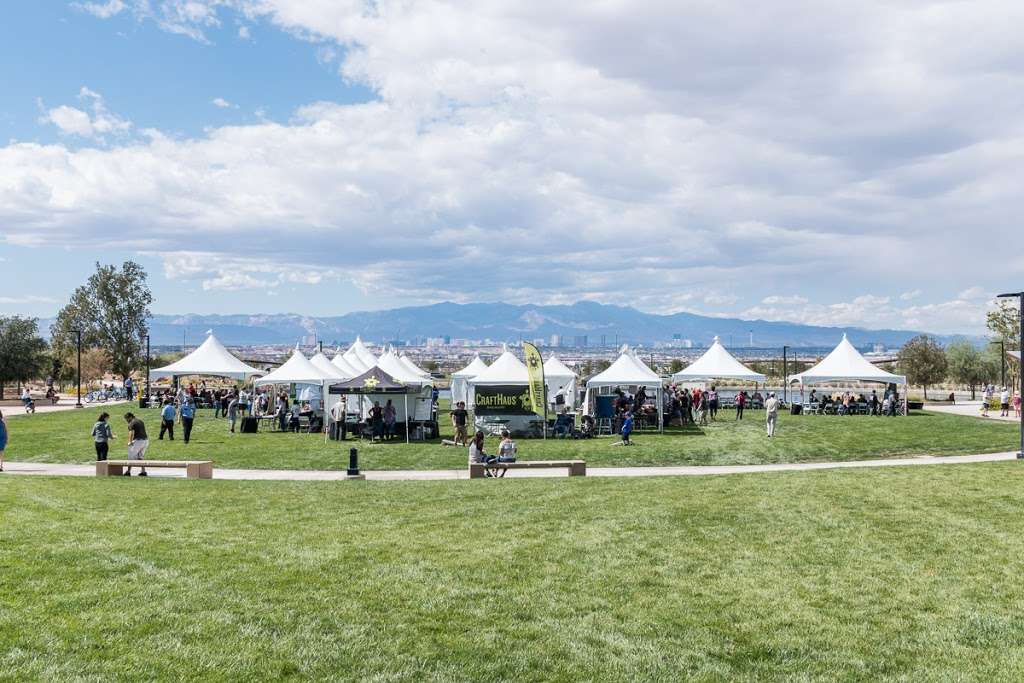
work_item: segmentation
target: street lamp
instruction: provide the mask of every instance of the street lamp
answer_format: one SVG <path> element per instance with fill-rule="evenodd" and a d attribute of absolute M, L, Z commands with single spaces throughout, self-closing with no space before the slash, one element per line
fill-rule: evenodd
<path fill-rule="evenodd" d="M 1001 361 L 1001 387 L 1006 387 L 1006 371 L 1005 348 L 1005 344 L 1003 340 L 990 341 L 990 345 L 999 344 L 1001 351 L 1000 355 Z"/>
<path fill-rule="evenodd" d="M 151 363 L 150 346 L 150 334 L 145 334 L 146 346 L 146 406 L 150 407 L 150 367 Z"/>
<path fill-rule="evenodd" d="M 83 408 L 81 397 L 81 340 L 82 334 L 81 329 L 73 329 L 70 331 L 75 333 L 77 338 L 77 375 L 76 379 L 77 391 L 77 402 L 75 406 L 77 408 Z"/>
<path fill-rule="evenodd" d="M 783 391 L 784 395 L 783 402 L 784 404 L 788 403 L 788 346 L 784 344 L 783 351 Z"/>
<path fill-rule="evenodd" d="M 1000 294 L 997 299 L 1012 298 L 1018 298 L 1020 307 L 1018 322 L 1019 323 L 1018 332 L 1021 355 L 1019 373 L 1020 392 L 1024 397 L 1024 292 Z M 1020 436 L 1021 440 L 1021 448 L 1017 455 L 1018 459 L 1024 459 L 1024 411 L 1022 411 Z"/>

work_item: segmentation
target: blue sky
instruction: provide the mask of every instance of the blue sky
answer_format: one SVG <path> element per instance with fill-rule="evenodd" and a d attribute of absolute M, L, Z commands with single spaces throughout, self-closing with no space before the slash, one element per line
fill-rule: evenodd
<path fill-rule="evenodd" d="M 695 3 L 661 0 L 537 3 L 364 0 L 51 0 L 6 6 L 0 31 L 0 312 L 50 316 L 99 261 L 139 260 L 150 271 L 158 313 L 296 312 L 320 316 L 442 300 L 564 303 L 584 299 L 634 306 L 653 313 L 678 311 L 812 323 L 978 333 L 994 292 L 1024 286 L 1021 194 L 1014 178 L 1024 175 L 1024 129 L 1019 116 L 1024 90 L 1024 49 L 1014 28 L 1024 21 L 1022 5 L 1004 1 L 834 4 L 787 0 L 752 9 L 747 2 Z"/>

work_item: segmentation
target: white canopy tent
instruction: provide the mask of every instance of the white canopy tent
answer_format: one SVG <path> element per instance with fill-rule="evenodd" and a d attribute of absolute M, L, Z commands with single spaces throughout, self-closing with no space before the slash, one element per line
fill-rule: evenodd
<path fill-rule="evenodd" d="M 478 374 L 469 379 L 470 391 L 470 399 L 472 400 L 472 387 L 479 385 L 528 385 L 529 381 L 527 366 L 517 357 L 505 348 L 500 356 L 489 366 Z"/>
<path fill-rule="evenodd" d="M 323 372 L 327 379 L 332 380 L 337 380 L 350 379 L 356 375 L 347 375 L 337 366 L 321 352 L 319 352 L 309 359 L 311 364 Z"/>
<path fill-rule="evenodd" d="M 339 371 L 350 379 L 359 376 L 361 373 L 346 360 L 341 353 L 337 353 L 331 361 L 332 364 L 337 367 Z"/>
<path fill-rule="evenodd" d="M 787 378 L 789 384 L 800 383 L 801 395 L 805 385 L 821 384 L 836 381 L 851 381 L 874 382 L 887 384 L 906 385 L 907 381 L 905 376 L 890 373 L 872 364 L 849 342 L 846 333 L 835 349 L 816 365 L 810 369 Z M 904 395 L 904 411 L 906 414 L 906 404 Z"/>
<path fill-rule="evenodd" d="M 403 352 L 399 357 L 400 362 L 409 370 L 419 376 L 425 378 L 429 378 L 431 377 L 430 373 L 421 368 L 410 358 Z"/>
<path fill-rule="evenodd" d="M 766 382 L 766 376 L 751 370 L 742 364 L 731 354 L 724 347 L 716 335 L 711 346 L 700 358 L 690 365 L 672 376 L 672 380 L 677 382 L 686 381 L 704 381 L 716 379 L 730 379 L 757 382 Z"/>
<path fill-rule="evenodd" d="M 468 404 L 469 396 L 469 389 L 468 380 L 478 375 L 488 368 L 487 364 L 476 354 L 472 361 L 465 367 L 451 374 L 451 392 L 452 396 L 451 401 L 453 406 L 461 401 Z"/>
<path fill-rule="evenodd" d="M 197 375 L 216 376 L 244 380 L 250 377 L 265 374 L 261 370 L 247 365 L 230 353 L 211 332 L 205 341 L 197 348 L 185 357 L 167 366 L 150 371 L 150 378 L 175 377 Z"/>
<path fill-rule="evenodd" d="M 577 378 L 576 373 L 555 356 L 551 356 L 544 363 L 544 372 L 545 380 L 548 390 L 548 402 L 553 406 L 555 397 L 560 391 L 565 398 L 565 405 L 571 409 L 576 408 L 576 394 Z"/>
<path fill-rule="evenodd" d="M 389 348 L 376 361 L 375 366 L 381 369 L 397 381 L 403 384 L 419 386 L 432 386 L 433 382 L 430 378 L 414 371 L 401 361 L 401 359 L 393 350 Z"/>
<path fill-rule="evenodd" d="M 593 402 L 593 396 L 599 393 L 610 393 L 617 387 L 637 387 L 654 388 L 656 392 L 656 401 L 659 420 L 659 431 L 663 431 L 663 385 L 661 377 L 647 366 L 624 345 L 619 356 L 607 369 L 588 380 L 586 386 L 586 399 L 584 403 L 584 411 L 588 413 Z"/>
<path fill-rule="evenodd" d="M 376 365 L 377 358 L 365 345 L 359 336 L 342 356 L 356 369 L 360 369 L 363 373 Z"/>
<path fill-rule="evenodd" d="M 253 384 L 260 386 L 280 384 L 297 385 L 310 385 L 320 388 L 320 396 L 323 397 L 323 388 L 327 383 L 339 380 L 329 376 L 306 358 L 299 349 L 295 349 L 291 357 L 282 365 L 270 373 L 256 380 Z"/>

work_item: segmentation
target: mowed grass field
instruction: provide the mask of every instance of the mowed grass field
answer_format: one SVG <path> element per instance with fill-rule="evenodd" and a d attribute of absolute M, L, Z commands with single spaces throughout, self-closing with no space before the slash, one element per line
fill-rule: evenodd
<path fill-rule="evenodd" d="M 837 461 L 922 455 L 950 455 L 1008 451 L 1018 448 L 1018 428 L 1015 424 L 918 411 L 906 418 L 811 416 L 782 415 L 777 437 L 770 441 L 765 435 L 762 412 L 749 412 L 745 420 L 736 423 L 733 413 L 722 411 L 720 421 L 703 428 L 671 429 L 665 434 L 635 433 L 633 447 L 613 446 L 618 438 L 605 437 L 589 440 L 518 440 L 520 459 L 555 459 L 580 458 L 595 466 L 710 465 Z M 466 449 L 445 447 L 436 442 L 406 444 L 398 442 L 372 444 L 368 441 L 325 442 L 323 435 L 281 433 L 229 434 L 227 420 L 214 418 L 211 410 L 199 411 L 192 442 L 186 446 L 176 425 L 177 441 L 158 441 L 159 419 L 157 412 L 119 405 L 28 416 L 10 412 L 10 443 L 6 458 L 17 461 L 88 463 L 95 459 L 90 430 L 99 412 L 108 410 L 115 435 L 120 438 L 111 445 L 112 457 L 124 457 L 126 428 L 122 415 L 131 408 L 145 420 L 152 444 L 146 457 L 153 459 L 211 459 L 220 468 L 341 469 L 347 466 L 348 448 L 358 447 L 363 470 L 452 469 L 466 467 Z M 441 415 L 442 436 L 450 438 L 453 431 L 446 413 Z M 489 448 L 494 451 L 498 440 L 489 437 Z"/>
<path fill-rule="evenodd" d="M 419 482 L 256 482 L 22 477 L 0 476 L 0 680 L 273 680 L 282 679 L 405 681 L 748 680 L 1020 680 L 1024 675 L 1024 471 L 1017 461 L 1004 463 L 680 478 Z"/>

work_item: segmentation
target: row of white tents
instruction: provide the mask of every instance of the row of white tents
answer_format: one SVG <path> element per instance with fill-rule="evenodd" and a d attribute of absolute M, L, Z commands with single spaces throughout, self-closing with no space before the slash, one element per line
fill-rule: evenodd
<path fill-rule="evenodd" d="M 347 350 L 330 360 L 321 352 L 308 359 L 297 348 L 283 365 L 266 374 L 234 357 L 211 332 L 203 344 L 185 358 L 150 373 L 154 377 L 213 375 L 245 380 L 253 377 L 255 385 L 293 384 L 319 387 L 323 396 L 325 387 L 336 382 L 355 379 L 376 368 L 411 388 L 432 390 L 432 377 L 408 357 L 389 347 L 378 357 L 358 338 Z M 856 350 L 845 335 L 834 350 L 812 368 L 788 378 L 790 384 L 808 385 L 854 381 L 906 385 L 906 378 L 875 366 Z M 472 409 L 476 386 L 528 385 L 528 372 L 524 363 L 507 349 L 489 366 L 478 355 L 464 368 L 452 374 L 452 404 L 463 401 Z M 637 389 L 642 386 L 654 391 L 660 411 L 664 380 L 627 347 L 623 347 L 618 358 L 605 370 L 587 380 L 583 410 L 591 408 L 594 395 L 611 393 L 616 387 Z M 730 354 L 716 337 L 711 347 L 695 362 L 671 377 L 673 382 L 733 380 L 763 383 L 767 377 L 746 367 Z M 544 362 L 544 370 L 549 402 L 558 394 L 564 396 L 566 406 L 575 407 L 578 379 L 576 373 L 553 355 Z M 429 405 L 417 407 L 415 419 L 425 419 L 420 413 L 429 413 Z"/>

